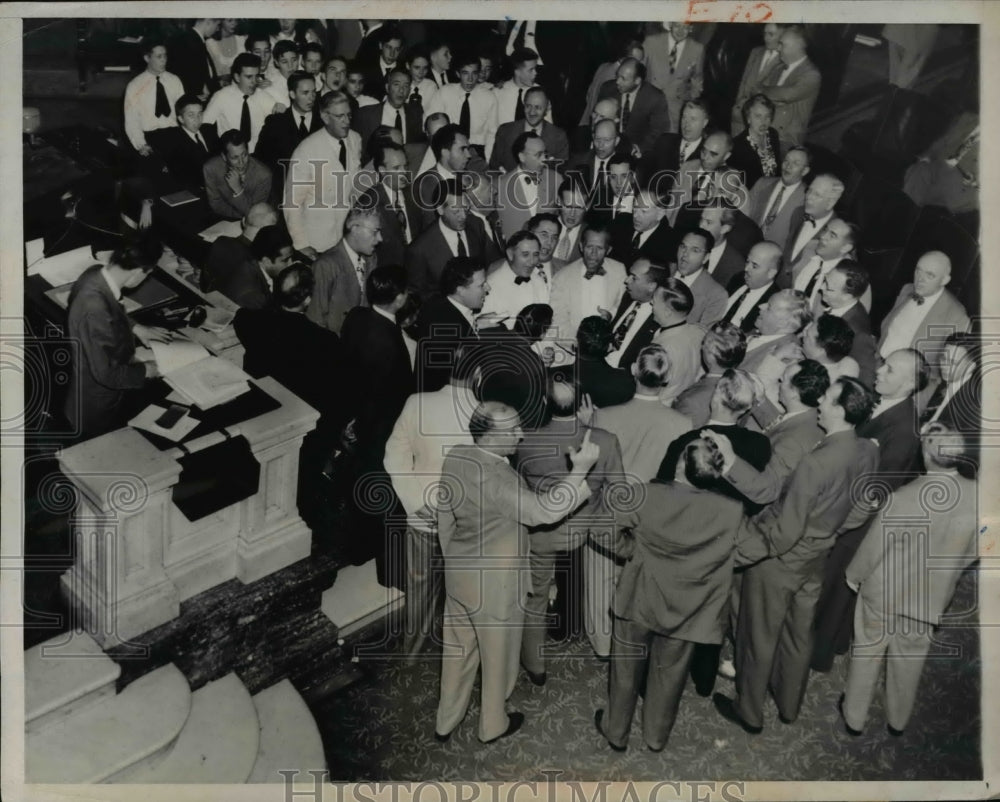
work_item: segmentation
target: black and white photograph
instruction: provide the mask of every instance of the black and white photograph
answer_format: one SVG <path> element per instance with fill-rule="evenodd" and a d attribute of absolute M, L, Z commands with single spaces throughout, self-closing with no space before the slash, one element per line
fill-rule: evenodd
<path fill-rule="evenodd" d="M 990 270 L 997 153 L 981 132 L 998 111 L 991 90 L 999 17 L 989 3 L 696 0 L 684 2 L 11 3 L 0 9 L 3 108 L 23 108 L 1 124 L 2 588 L 3 797 L 11 799 L 396 800 L 666 802 L 676 800 L 993 798 L 999 752 L 996 467 L 1000 331 Z M 328 14 L 325 18 L 270 18 L 278 12 Z M 237 18 L 190 18 L 224 9 Z"/>

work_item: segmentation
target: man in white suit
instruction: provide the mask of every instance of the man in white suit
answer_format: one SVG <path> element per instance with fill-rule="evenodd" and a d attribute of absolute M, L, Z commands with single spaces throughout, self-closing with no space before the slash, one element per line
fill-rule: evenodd
<path fill-rule="evenodd" d="M 561 180 L 560 174 L 545 164 L 546 154 L 546 144 L 540 135 L 522 133 L 515 140 L 512 148 L 518 163 L 517 168 L 504 174 L 498 181 L 497 210 L 503 235 L 506 240 L 522 228 L 526 222 L 536 214 L 557 211 L 559 203 L 558 193 Z"/>
<path fill-rule="evenodd" d="M 320 100 L 320 114 L 325 127 L 304 139 L 293 152 L 286 183 L 283 210 L 288 230 L 296 250 L 312 259 L 337 244 L 341 239 L 344 223 L 357 192 L 353 181 L 361 167 L 361 139 L 358 133 L 350 129 L 351 109 L 346 93 L 330 92 Z"/>
<path fill-rule="evenodd" d="M 591 315 L 601 315 L 610 320 L 611 315 L 617 308 L 622 298 L 627 274 L 623 264 L 607 257 L 611 242 L 610 232 L 605 228 L 585 227 L 580 238 L 580 248 L 581 258 L 566 265 L 553 278 L 550 304 L 553 309 L 553 324 L 560 337 L 573 338 L 582 319 Z"/>
<path fill-rule="evenodd" d="M 643 45 L 646 57 L 647 81 L 663 91 L 667 99 L 670 118 L 670 131 L 677 131 L 682 107 L 687 100 L 699 98 L 702 94 L 703 82 L 704 47 L 690 36 L 692 25 L 678 22 L 667 22 L 665 30 L 647 37 Z"/>

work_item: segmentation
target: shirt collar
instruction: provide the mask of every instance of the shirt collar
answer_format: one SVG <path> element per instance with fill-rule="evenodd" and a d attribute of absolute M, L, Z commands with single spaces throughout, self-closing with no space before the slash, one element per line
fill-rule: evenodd
<path fill-rule="evenodd" d="M 373 311 L 390 321 L 395 325 L 397 324 L 395 317 L 393 315 L 376 305 L 372 306 Z"/>
<path fill-rule="evenodd" d="M 110 273 L 106 265 L 101 268 L 101 273 L 109 287 L 116 301 L 120 301 L 122 296 L 122 290 Z"/>
<path fill-rule="evenodd" d="M 690 288 L 700 275 L 705 271 L 704 266 L 684 277 L 678 270 L 677 277 Z"/>
<path fill-rule="evenodd" d="M 927 305 L 928 309 L 940 298 L 944 291 L 943 287 L 932 295 L 924 297 L 925 303 L 922 305 Z"/>
<path fill-rule="evenodd" d="M 441 175 L 446 179 L 450 179 L 455 178 L 455 173 L 445 167 L 439 162 L 436 164 L 436 168 Z"/>
<path fill-rule="evenodd" d="M 826 313 L 836 317 L 842 317 L 857 305 L 858 301 L 856 299 L 855 301 L 843 307 L 837 309 L 829 308 L 829 307 L 824 310 Z"/>
<path fill-rule="evenodd" d="M 806 60 L 807 56 L 805 54 L 797 60 L 786 65 L 786 71 L 789 72 Z"/>
<path fill-rule="evenodd" d="M 637 392 L 633 397 L 635 400 L 646 401 L 651 401 L 660 402 L 660 397 L 656 394 L 651 395 L 641 394 Z"/>
<path fill-rule="evenodd" d="M 357 267 L 359 264 L 360 255 L 350 247 L 345 236 L 342 240 L 345 249 L 353 265 Z"/>

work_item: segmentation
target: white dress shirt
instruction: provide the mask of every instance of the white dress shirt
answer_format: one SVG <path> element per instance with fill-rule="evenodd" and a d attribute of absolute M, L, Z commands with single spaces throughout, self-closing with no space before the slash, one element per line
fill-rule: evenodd
<path fill-rule="evenodd" d="M 365 293 L 365 274 L 366 264 L 362 259 L 364 258 L 352 249 L 346 239 L 343 242 L 344 248 L 354 268 L 357 279 L 363 296 Z"/>
<path fill-rule="evenodd" d="M 439 218 L 438 225 L 453 256 L 458 256 L 458 243 L 460 238 L 464 244 L 466 255 L 470 254 L 468 239 L 464 231 L 460 232 L 450 228 Z"/>
<path fill-rule="evenodd" d="M 705 268 L 703 267 L 690 274 L 686 275 L 681 274 L 679 270 L 675 276 L 690 288 L 691 288 L 699 276 L 704 272 Z"/>
<path fill-rule="evenodd" d="M 408 100 L 412 98 L 414 90 L 419 91 L 421 107 L 425 109 L 431 97 L 436 93 L 438 86 L 431 78 L 426 77 L 415 85 L 411 84 L 410 97 Z"/>
<path fill-rule="evenodd" d="M 428 72 L 428 79 L 434 82 L 437 89 L 439 89 L 445 85 L 449 85 L 451 82 L 447 75 L 447 72 L 438 72 L 431 67 Z M 425 113 L 426 111 L 426 105 L 425 107 Z"/>
<path fill-rule="evenodd" d="M 652 306 L 650 302 L 641 302 L 633 301 L 621 317 L 623 321 L 635 309 L 636 315 L 626 332 L 619 348 L 609 353 L 606 358 L 606 362 L 613 367 L 619 367 L 621 358 L 641 328 L 648 320 L 652 313 Z M 649 398 L 658 398 L 656 395 Z"/>
<path fill-rule="evenodd" d="M 918 304 L 911 298 L 906 301 L 891 321 L 884 341 L 879 353 L 885 357 L 897 350 L 909 348 L 923 321 L 943 292 L 943 288 L 936 293 L 925 298 L 923 304 Z"/>
<path fill-rule="evenodd" d="M 619 96 L 620 103 L 619 132 L 624 132 L 625 127 L 624 116 L 626 100 L 627 99 L 630 118 L 632 113 L 634 112 L 637 93 L 641 84 L 631 91 Z"/>
<path fill-rule="evenodd" d="M 282 105 L 286 108 L 291 105 L 288 89 L 287 78 L 282 75 L 280 71 L 273 67 L 273 60 L 264 77 L 271 83 L 265 87 L 258 87 L 257 94 L 264 93 L 273 103 Z"/>
<path fill-rule="evenodd" d="M 244 95 L 235 84 L 231 84 L 216 92 L 211 98 L 205 111 L 203 119 L 205 123 L 215 123 L 219 137 L 229 130 L 240 129 Z M 275 104 L 271 96 L 258 90 L 249 96 L 248 104 L 250 111 L 251 135 L 248 147 L 250 154 L 255 150 L 258 137 L 266 119 Z"/>
<path fill-rule="evenodd" d="M 751 289 L 744 285 L 731 296 L 726 308 L 726 315 L 736 305 L 738 305 L 730 321 L 734 326 L 740 326 L 759 300 L 769 289 L 773 285 L 773 281 L 759 288 Z"/>
<path fill-rule="evenodd" d="M 157 92 L 156 88 L 157 76 L 146 70 L 131 80 L 126 87 L 124 98 L 124 125 L 126 134 L 133 147 L 138 150 L 146 146 L 145 132 L 176 126 L 175 103 L 184 93 L 183 86 L 179 78 L 172 73 L 166 72 L 159 75 L 160 82 L 164 89 L 170 107 L 167 117 L 157 117 L 155 113 Z"/>
<path fill-rule="evenodd" d="M 395 127 L 397 109 L 393 108 L 388 102 L 383 103 L 382 112 L 381 124 L 391 128 Z M 401 132 L 404 144 L 407 144 L 406 117 L 404 107 L 399 107 L 398 112 L 401 123 Z"/>
<path fill-rule="evenodd" d="M 516 283 L 517 275 L 507 261 L 501 267 L 489 275 L 488 280 L 491 291 L 484 302 L 482 313 L 494 313 L 508 318 L 502 324 L 509 329 L 513 329 L 518 313 L 530 304 L 549 304 L 552 278 L 546 275 L 541 266 L 533 270 L 527 282 Z"/>
<path fill-rule="evenodd" d="M 793 247 L 791 255 L 793 262 L 808 242 L 822 229 L 833 216 L 833 212 L 831 211 L 821 218 L 818 218 L 811 222 L 808 220 L 804 220 Z"/>
<path fill-rule="evenodd" d="M 496 96 L 498 107 L 498 125 L 516 120 L 519 90 L 520 91 L 522 104 L 525 96 L 531 87 L 521 87 L 515 80 L 505 81 L 503 86 L 492 90 Z M 547 111 L 544 119 L 552 123 L 551 109 Z"/>
<path fill-rule="evenodd" d="M 792 71 L 800 64 L 806 60 L 806 56 L 802 56 L 802 57 L 786 66 L 779 76 L 776 85 L 778 86 L 782 86 Z"/>
<path fill-rule="evenodd" d="M 770 70 L 774 65 L 778 56 L 777 50 L 765 49 L 758 71 L 758 77 L 762 78 L 767 76 Z"/>
<path fill-rule="evenodd" d="M 493 90 L 480 84 L 469 93 L 470 125 L 470 144 L 483 147 L 486 159 L 490 158 L 498 125 L 497 99 Z M 456 83 L 441 87 L 424 107 L 425 117 L 435 112 L 445 112 L 453 123 L 458 124 L 461 118 L 461 110 L 467 94 L 460 84 Z"/>
<path fill-rule="evenodd" d="M 816 254 L 803 268 L 793 284 L 793 289 L 805 293 L 814 276 L 818 276 L 813 285 L 813 289 L 809 296 L 810 307 L 817 303 L 824 278 L 841 262 L 840 258 L 824 260 Z"/>

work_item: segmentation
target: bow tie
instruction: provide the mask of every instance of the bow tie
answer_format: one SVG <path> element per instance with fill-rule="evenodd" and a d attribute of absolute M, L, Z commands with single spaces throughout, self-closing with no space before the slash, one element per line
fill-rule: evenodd
<path fill-rule="evenodd" d="M 912 300 L 918 305 L 923 305 L 927 299 L 925 297 L 920 295 L 915 292 L 911 292 L 910 296 L 910 300 Z"/>
<path fill-rule="evenodd" d="M 514 282 L 515 286 L 530 282 L 531 278 L 530 276 L 516 276 Z"/>
<path fill-rule="evenodd" d="M 607 274 L 603 266 L 599 266 L 592 271 L 590 270 L 586 271 L 584 278 L 585 280 L 589 280 L 596 275 L 603 276 Z"/>

